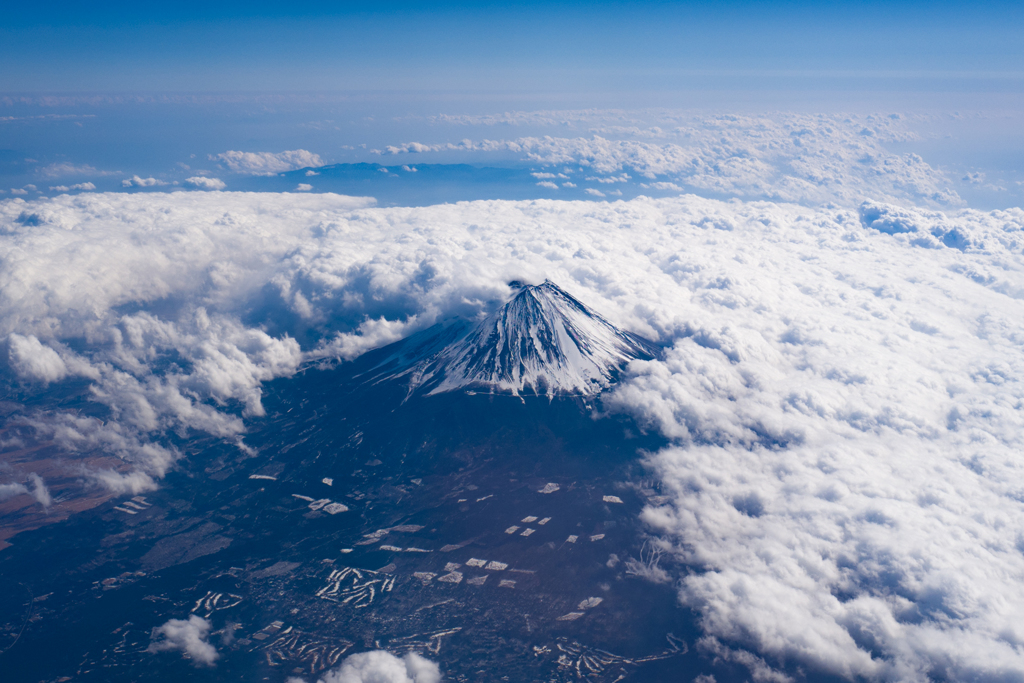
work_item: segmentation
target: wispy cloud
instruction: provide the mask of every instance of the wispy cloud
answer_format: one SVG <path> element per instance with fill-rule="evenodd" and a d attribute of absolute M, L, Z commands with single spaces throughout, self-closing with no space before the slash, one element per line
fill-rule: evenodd
<path fill-rule="evenodd" d="M 48 179 L 54 179 L 64 177 L 85 175 L 97 177 L 113 175 L 120 173 L 116 171 L 103 171 L 87 164 L 76 164 L 69 162 L 61 162 L 59 163 L 53 163 L 43 167 L 38 170 L 39 175 Z"/>
<path fill-rule="evenodd" d="M 263 152 L 258 153 L 235 151 L 230 151 L 210 156 L 210 160 L 222 162 L 232 172 L 251 175 L 274 175 L 278 173 L 309 167 L 319 167 L 325 165 L 320 156 L 306 150 L 299 149 L 277 153 Z"/>

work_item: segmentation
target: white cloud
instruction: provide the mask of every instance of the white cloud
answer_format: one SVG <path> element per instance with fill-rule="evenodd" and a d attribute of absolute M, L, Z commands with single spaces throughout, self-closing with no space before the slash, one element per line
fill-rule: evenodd
<path fill-rule="evenodd" d="M 654 182 L 650 183 L 641 184 L 641 187 L 645 189 L 652 189 L 666 191 L 684 192 L 684 188 L 672 182 Z"/>
<path fill-rule="evenodd" d="M 29 493 L 28 488 L 19 483 L 11 483 L 7 484 L 0 484 L 0 503 L 16 496 Z"/>
<path fill-rule="evenodd" d="M 202 430 L 234 442 L 244 431 L 242 420 L 215 405 L 238 405 L 248 417 L 262 414 L 260 385 L 269 378 L 293 373 L 302 357 L 297 341 L 287 336 L 275 336 L 240 324 L 237 311 L 210 314 L 197 302 L 220 306 L 243 292 L 242 300 L 256 296 L 275 275 L 284 253 L 308 240 L 309 226 L 276 225 L 270 232 L 251 233 L 254 216 L 243 219 L 248 228 L 234 238 L 228 236 L 238 228 L 220 203 L 214 215 L 208 212 L 213 195 L 149 195 L 145 201 L 164 206 L 173 227 L 133 222 L 135 228 L 125 232 L 117 206 L 130 210 L 113 195 L 89 195 L 90 208 L 81 213 L 72 205 L 40 204 L 34 213 L 16 212 L 1 219 L 5 233 L 0 242 L 0 295 L 5 311 L 0 323 L 7 340 L 7 364 L 18 377 L 35 382 L 54 382 L 72 374 L 93 380 L 92 399 L 108 406 L 114 419 L 106 422 L 65 414 L 44 414 L 26 418 L 37 431 L 72 453 L 109 452 L 134 465 L 137 473 L 127 477 L 111 472 L 95 474 L 94 479 L 119 491 L 151 488 L 179 456 L 173 448 L 159 445 L 159 436 L 169 430 Z M 165 320 L 147 313 L 119 314 L 113 309 L 130 301 L 146 302 L 154 297 L 189 302 L 177 315 Z M 84 338 L 97 345 L 87 347 L 88 359 L 70 351 L 56 340 Z M 288 304 L 300 316 L 310 308 L 299 291 L 288 294 Z M 160 360 L 172 352 L 188 362 L 188 372 Z M 366 206 L 367 201 L 336 198 L 331 202 L 336 208 Z M 182 244 L 190 245 L 187 261 L 175 254 Z M 49 263 L 62 263 L 60 271 L 49 267 Z M 17 204 L 2 208 L 17 211 Z"/>
<path fill-rule="evenodd" d="M 8 365 L 19 379 L 46 384 L 61 380 L 70 375 L 80 376 L 96 379 L 100 373 L 85 360 L 57 342 L 52 342 L 58 349 L 42 344 L 34 335 L 23 336 L 12 332 L 7 339 L 8 355 Z"/>
<path fill-rule="evenodd" d="M 169 183 L 152 177 L 146 178 L 142 178 L 135 174 L 131 179 L 122 179 L 122 186 L 126 188 L 135 187 L 146 187 L 165 186 Z"/>
<path fill-rule="evenodd" d="M 204 190 L 210 190 L 215 191 L 224 190 L 226 186 L 225 182 L 217 178 L 198 176 L 185 179 L 184 183 L 197 189 Z"/>
<path fill-rule="evenodd" d="M 24 189 L 13 188 L 9 191 L 14 195 L 27 195 L 28 191 Z"/>
<path fill-rule="evenodd" d="M 296 188 L 296 191 L 307 192 L 312 190 L 312 185 L 303 183 L 299 183 Z"/>
<path fill-rule="evenodd" d="M 593 188 L 586 188 L 585 191 L 586 194 L 598 197 L 606 197 L 605 193 Z"/>
<path fill-rule="evenodd" d="M 441 115 L 430 117 L 431 123 L 440 124 L 478 126 L 528 126 L 532 127 L 545 126 L 559 128 L 591 127 L 595 125 L 614 125 L 622 128 L 625 123 L 632 124 L 629 129 L 635 129 L 652 115 L 671 116 L 674 122 L 680 114 L 671 110 L 629 111 L 618 109 L 585 109 L 581 110 L 549 110 L 525 112 L 521 111 L 505 112 L 499 115 L 488 114 L 482 115 Z"/>
<path fill-rule="evenodd" d="M 207 641 L 211 626 L 210 622 L 196 615 L 192 615 L 186 620 L 170 619 L 160 627 L 154 628 L 152 635 L 153 641 L 146 651 L 154 653 L 170 651 L 180 651 L 197 665 L 213 666 L 219 657 L 217 649 Z"/>
<path fill-rule="evenodd" d="M 68 370 L 65 363 L 58 353 L 51 348 L 42 344 L 36 337 L 11 334 L 8 338 L 8 352 L 9 364 L 19 378 L 46 383 L 58 381 L 67 376 Z"/>
<path fill-rule="evenodd" d="M 308 167 L 322 167 L 324 163 L 320 156 L 306 150 L 299 149 L 277 153 L 263 152 L 259 153 L 235 151 L 230 151 L 208 157 L 214 161 L 220 161 L 232 172 L 251 175 L 271 175 Z"/>
<path fill-rule="evenodd" d="M 89 114 L 82 115 L 76 114 L 43 114 L 39 115 L 17 116 L 4 116 L 0 117 L 0 123 L 5 123 L 15 121 L 45 120 L 52 121 L 56 120 L 59 121 L 65 120 L 88 119 L 95 118 L 97 115 Z M 11 101 L 7 100 L 8 104 Z"/>
<path fill-rule="evenodd" d="M 710 652 L 766 673 L 781 663 L 852 678 L 913 681 L 939 670 L 948 680 L 1011 678 L 1024 670 L 1019 614 L 1024 611 L 1024 495 L 1018 454 L 1024 444 L 1024 327 L 1024 210 L 943 212 L 871 202 L 855 209 L 717 201 L 690 196 L 617 202 L 476 202 L 417 208 L 375 208 L 367 201 L 329 195 L 101 194 L 0 202 L 0 332 L 26 339 L 22 364 L 46 357 L 34 376 L 53 377 L 53 357 L 95 373 L 93 396 L 112 412 L 106 421 L 57 412 L 27 418 L 69 452 L 103 448 L 134 465 L 128 480 L 105 474 L 125 490 L 153 485 L 179 455 L 160 435 L 199 429 L 231 441 L 244 436 L 245 419 L 219 405 L 259 415 L 262 382 L 290 374 L 305 359 L 355 356 L 452 315 L 474 316 L 508 295 L 508 280 L 550 278 L 617 324 L 668 344 L 663 360 L 635 364 L 606 407 L 627 412 L 674 443 L 647 460 L 663 495 L 644 512 L 663 560 L 647 575 L 673 579 L 683 601 L 700 616 Z M 172 352 L 187 360 L 187 372 L 164 361 Z M 299 343 L 308 328 L 325 343 Z M 73 356 L 60 342 L 77 340 Z"/>
<path fill-rule="evenodd" d="M 802 660 L 816 669 L 851 678 L 921 680 L 938 667 L 953 679 L 988 678 L 1002 671 L 1024 672 L 1014 612 L 1024 603 L 1024 591 L 1013 577 L 1024 571 L 1019 530 L 1024 520 L 1013 452 L 1020 447 L 1020 416 L 1004 408 L 1024 394 L 1024 385 L 1003 383 L 1023 361 L 1013 348 L 1018 301 L 1008 280 L 1020 282 L 1020 259 L 1005 263 L 989 282 L 959 289 L 951 272 L 980 274 L 983 250 L 1002 251 L 994 232 L 967 265 L 924 228 L 950 222 L 938 213 L 888 210 L 903 215 L 905 232 L 894 233 L 902 245 L 894 252 L 865 235 L 820 233 L 830 244 L 800 247 L 788 230 L 784 257 L 761 238 L 752 242 L 767 258 L 741 248 L 735 220 L 712 250 L 692 245 L 675 257 L 674 276 L 691 290 L 701 323 L 675 344 L 663 362 L 634 364 L 635 378 L 618 390 L 614 401 L 680 443 L 649 459 L 672 502 L 648 507 L 644 518 L 670 540 L 678 558 L 701 570 L 682 576 L 681 599 L 700 613 L 707 632 L 782 661 Z M 796 262 L 813 253 L 828 258 L 806 268 Z"/>
<path fill-rule="evenodd" d="M 417 142 L 411 142 L 398 146 L 390 146 L 386 148 L 386 153 L 422 153 L 447 148 L 447 146 L 440 146 L 428 145 Z M 464 141 L 470 144 L 469 141 Z"/>
<path fill-rule="evenodd" d="M 93 183 L 89 182 L 81 183 L 68 186 L 63 185 L 55 186 L 51 186 L 50 190 L 62 192 L 66 192 L 74 190 L 87 191 L 93 191 L 97 188 Z"/>
<path fill-rule="evenodd" d="M 400 658 L 382 650 L 378 650 L 349 655 L 338 668 L 330 671 L 321 678 L 319 683 L 439 683 L 441 679 L 439 668 L 435 663 L 415 653 L 409 653 Z"/>
<path fill-rule="evenodd" d="M 628 182 L 632 177 L 624 173 L 618 176 L 600 177 L 586 177 L 586 180 L 593 181 L 604 184 L 611 184 Z"/>
<path fill-rule="evenodd" d="M 49 507 L 53 502 L 52 497 L 42 478 L 34 472 L 29 475 L 29 480 L 32 484 L 31 494 L 36 501 L 45 508 Z"/>
<path fill-rule="evenodd" d="M 907 117 L 885 116 L 779 114 L 760 116 L 698 116 L 684 112 L 660 112 L 653 115 L 673 127 L 651 136 L 632 126 L 606 126 L 590 137 L 547 136 L 434 144 L 410 143 L 385 147 L 384 154 L 436 152 L 516 153 L 525 160 L 546 165 L 572 164 L 605 175 L 599 182 L 626 182 L 628 169 L 651 181 L 674 183 L 700 193 L 816 204 L 835 202 L 854 206 L 867 197 L 884 200 L 909 200 L 936 206 L 959 206 L 963 204 L 946 175 L 913 153 L 898 154 L 888 151 L 887 144 L 915 138 Z M 594 111 L 551 113 L 516 113 L 512 119 L 554 125 L 562 115 L 577 123 L 589 120 L 611 120 L 652 115 L 644 112 Z M 486 117 L 475 121 L 482 126 L 494 122 Z M 649 141 L 652 137 L 664 138 L 658 142 Z"/>
<path fill-rule="evenodd" d="M 764 659 L 742 649 L 730 648 L 714 637 L 704 637 L 697 641 L 697 649 L 704 655 L 717 663 L 722 661 L 735 663 L 747 668 L 750 673 L 750 679 L 755 683 L 794 683 L 794 678 L 779 671 L 767 664 Z M 715 677 L 702 675 L 694 679 L 694 683 L 715 683 Z"/>
<path fill-rule="evenodd" d="M 537 186 L 557 190 L 559 186 L 553 182 L 549 181 L 541 181 L 536 183 Z"/>
<path fill-rule="evenodd" d="M 22 420 L 23 424 L 33 427 L 42 438 L 51 440 L 64 451 L 71 454 L 100 452 L 117 457 L 134 468 L 130 472 L 122 473 L 110 469 L 82 472 L 89 480 L 117 494 L 130 493 L 135 494 L 156 489 L 156 480 L 163 477 L 181 455 L 177 450 L 144 440 L 137 431 L 116 421 L 104 422 L 95 418 L 89 418 L 61 412 L 52 414 L 41 414 Z"/>

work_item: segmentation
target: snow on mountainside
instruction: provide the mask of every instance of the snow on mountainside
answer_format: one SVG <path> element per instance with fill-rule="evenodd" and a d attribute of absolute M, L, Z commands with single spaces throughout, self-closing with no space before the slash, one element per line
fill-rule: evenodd
<path fill-rule="evenodd" d="M 461 389 L 473 389 L 502 393 L 552 396 L 556 394 L 593 395 L 608 387 L 624 364 L 635 359 L 651 359 L 659 354 L 653 343 L 616 327 L 553 283 L 547 281 L 535 286 L 511 283 L 518 291 L 514 297 L 478 324 L 471 326 L 451 326 L 425 342 L 413 342 L 420 353 L 406 349 L 401 359 L 392 356 L 389 360 L 401 368 L 388 374 L 390 378 L 410 376 L 410 391 L 419 390 L 434 394 Z"/>

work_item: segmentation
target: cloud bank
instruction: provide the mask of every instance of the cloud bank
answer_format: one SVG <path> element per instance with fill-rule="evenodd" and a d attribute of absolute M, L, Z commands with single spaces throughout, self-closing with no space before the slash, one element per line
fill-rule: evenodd
<path fill-rule="evenodd" d="M 585 129 L 585 134 L 571 137 L 549 135 L 426 144 L 413 142 L 385 147 L 381 154 L 391 155 L 454 152 L 486 154 L 512 153 L 523 159 L 549 167 L 577 167 L 590 181 L 604 185 L 628 180 L 627 170 L 649 181 L 645 186 L 664 192 L 674 185 L 703 194 L 814 204 L 836 202 L 854 206 L 868 197 L 893 201 L 911 201 L 936 206 L 962 206 L 962 200 L 951 187 L 951 179 L 915 154 L 891 152 L 888 145 L 916 138 L 902 115 L 822 115 L 780 114 L 760 116 L 701 116 L 664 112 L 653 115 L 663 126 L 640 127 L 638 116 L 651 117 L 645 112 L 586 111 L 516 113 L 498 117 L 448 117 L 438 122 L 472 125 L 542 125 Z"/>
<path fill-rule="evenodd" d="M 1024 535 L 1024 495 L 1020 459 L 1024 397 L 1024 211 L 947 211 L 872 201 L 851 208 L 711 200 L 692 196 L 622 202 L 494 201 L 416 208 L 375 208 L 371 201 L 336 196 L 177 193 L 140 196 L 95 194 L 0 202 L 0 330 L 8 345 L 9 375 L 29 388 L 84 378 L 111 415 L 105 422 L 58 411 L 33 415 L 33 427 L 72 453 L 102 448 L 132 464 L 130 472 L 96 473 L 96 479 L 120 491 L 154 485 L 179 455 L 161 435 L 197 430 L 240 441 L 247 417 L 261 414 L 260 385 L 316 358 L 352 358 L 452 315 L 476 316 L 508 296 L 508 280 L 554 281 L 616 324 L 667 344 L 663 360 L 631 364 L 627 378 L 605 404 L 670 437 L 674 445 L 647 458 L 659 483 L 644 514 L 683 602 L 700 614 L 706 651 L 752 666 L 795 667 L 869 680 L 1019 680 L 1024 674 Z"/>

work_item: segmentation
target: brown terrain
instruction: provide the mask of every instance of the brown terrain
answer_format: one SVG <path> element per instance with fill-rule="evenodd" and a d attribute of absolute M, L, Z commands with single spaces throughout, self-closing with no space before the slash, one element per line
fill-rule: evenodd
<path fill-rule="evenodd" d="M 112 493 L 88 481 L 82 474 L 87 469 L 112 469 L 125 472 L 127 465 L 116 457 L 99 454 L 81 457 L 68 458 L 51 443 L 44 443 L 0 453 L 0 483 L 25 483 L 31 491 L 32 486 L 27 482 L 30 474 L 35 473 L 42 478 L 54 502 L 44 508 L 30 493 L 18 495 L 0 503 L 0 552 L 11 545 L 11 539 L 19 533 L 66 520 L 72 514 L 93 508 L 114 497 Z"/>

